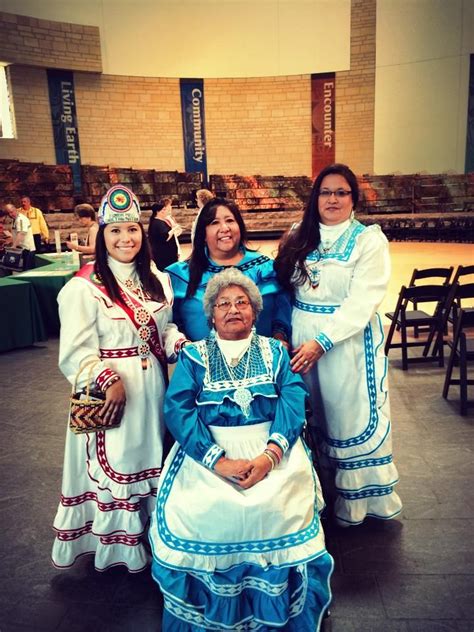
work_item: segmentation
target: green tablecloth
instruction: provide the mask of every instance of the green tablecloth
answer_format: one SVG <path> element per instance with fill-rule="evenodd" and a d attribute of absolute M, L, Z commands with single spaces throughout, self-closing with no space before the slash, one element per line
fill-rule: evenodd
<path fill-rule="evenodd" d="M 73 252 L 64 252 L 60 253 L 35 254 L 35 265 L 37 269 L 46 266 L 54 265 L 54 269 L 71 270 L 75 271 L 79 268 L 78 259 Z"/>
<path fill-rule="evenodd" d="M 31 284 L 13 277 L 0 278 L 0 299 L 1 303 L 0 318 L 0 351 L 7 351 L 12 349 L 25 347 L 47 339 L 46 333 L 34 286 Z"/>
<path fill-rule="evenodd" d="M 58 335 L 60 327 L 57 302 L 57 296 L 62 287 L 74 276 L 76 270 L 62 268 L 63 263 L 60 262 L 47 265 L 15 275 L 14 278 L 31 283 L 35 288 L 41 312 L 47 331 L 49 335 Z M 45 255 L 39 255 L 40 258 Z"/>

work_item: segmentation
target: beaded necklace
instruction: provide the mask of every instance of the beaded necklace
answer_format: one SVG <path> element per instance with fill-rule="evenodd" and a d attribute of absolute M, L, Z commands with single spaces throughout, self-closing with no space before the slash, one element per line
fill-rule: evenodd
<path fill-rule="evenodd" d="M 119 284 L 123 286 L 122 296 L 127 306 L 132 310 L 134 319 L 139 326 L 137 334 L 141 342 L 138 346 L 138 354 L 141 359 L 143 370 L 146 370 L 149 363 L 150 349 L 149 341 L 152 334 L 152 329 L 150 325 L 150 321 L 154 322 L 152 314 L 146 307 L 147 296 L 145 294 L 141 282 L 136 283 L 130 277 L 123 281 L 116 276 Z M 129 293 L 134 293 L 143 304 L 142 306 L 136 306 L 131 299 Z"/>
<path fill-rule="evenodd" d="M 336 237 L 332 239 L 324 238 L 322 237 L 317 249 L 307 255 L 305 266 L 308 273 L 312 289 L 316 289 L 320 283 L 321 273 L 321 261 L 331 252 L 337 251 L 339 245 L 347 231 L 351 227 L 352 220 L 350 219 L 343 223 L 340 231 L 336 231 Z"/>
<path fill-rule="evenodd" d="M 243 358 L 233 366 L 232 362 L 229 364 L 223 352 L 221 352 L 224 364 L 230 380 L 235 388 L 233 401 L 240 407 L 244 416 L 248 418 L 250 414 L 250 405 L 254 398 L 250 390 L 242 386 L 238 386 L 239 378 L 236 377 L 235 370 L 238 365 Z M 247 350 L 247 360 L 243 376 L 240 380 L 244 380 L 248 377 L 248 373 L 250 362 L 250 356 L 251 346 L 249 346 Z"/>

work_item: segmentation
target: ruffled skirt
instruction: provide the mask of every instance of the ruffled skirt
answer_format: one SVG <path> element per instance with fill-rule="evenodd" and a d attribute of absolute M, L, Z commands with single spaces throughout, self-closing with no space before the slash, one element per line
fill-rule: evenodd
<path fill-rule="evenodd" d="M 299 439 L 276 469 L 251 489 L 244 490 L 219 476 L 185 455 L 177 443 L 167 459 L 158 491 L 157 506 L 150 529 L 150 539 L 153 553 L 152 572 L 164 595 L 165 611 L 162 629 L 182 632 L 192 630 L 264 630 L 280 629 L 312 632 L 317 629 L 331 598 L 329 584 L 333 561 L 325 548 L 324 537 L 319 519 L 322 501 L 318 493 L 319 483 L 304 445 Z M 210 427 L 214 440 L 223 447 L 230 458 L 253 458 L 262 452 L 268 438 L 270 423 L 265 422 L 254 426 L 224 428 Z"/>

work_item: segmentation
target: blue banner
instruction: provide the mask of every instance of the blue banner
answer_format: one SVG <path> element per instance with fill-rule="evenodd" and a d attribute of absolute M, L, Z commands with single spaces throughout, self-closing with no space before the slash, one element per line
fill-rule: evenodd
<path fill-rule="evenodd" d="M 71 71 L 55 70 L 48 69 L 47 74 L 53 131 L 57 164 L 65 164 L 70 165 L 72 171 L 74 188 L 74 194 L 81 194 L 82 190 L 81 167 L 78 127 L 76 109 L 73 73 Z"/>
<path fill-rule="evenodd" d="M 204 98 L 204 88 L 202 79 L 180 79 L 180 85 L 185 161 L 185 171 L 189 173 L 202 173 L 203 185 L 207 187 L 207 159 L 205 133 Z"/>

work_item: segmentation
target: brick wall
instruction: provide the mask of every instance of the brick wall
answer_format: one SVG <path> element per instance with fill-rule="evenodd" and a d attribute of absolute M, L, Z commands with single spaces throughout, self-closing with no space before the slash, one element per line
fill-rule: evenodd
<path fill-rule="evenodd" d="M 99 27 L 80 25 L 34 18 L 26 16 L 0 12 L 0 59 L 4 62 L 54 68 L 66 68 L 72 70 L 80 70 L 94 72 L 102 72 L 102 65 Z"/>
<path fill-rule="evenodd" d="M 183 170 L 184 166 L 179 79 L 133 77 L 104 75 L 99 76 L 83 73 L 75 73 L 76 100 L 82 163 L 87 164 L 142 168 L 151 168 L 161 170 Z"/>
<path fill-rule="evenodd" d="M 236 79 L 205 79 L 205 110 L 209 173 L 234 174 L 257 174 L 311 175 L 311 108 L 309 75 Z"/>
<path fill-rule="evenodd" d="M 16 159 L 31 162 L 46 162 L 51 164 L 55 162 L 55 153 L 46 73 L 44 69 L 14 65 L 9 68 L 11 79 L 17 138 L 11 139 L 0 139 L 0 158 Z"/>
<path fill-rule="evenodd" d="M 374 162 L 374 127 L 375 105 L 375 70 L 376 48 L 376 0 L 351 0 L 351 70 L 336 73 L 336 160 L 350 165 L 356 173 L 372 173 Z"/>
<path fill-rule="evenodd" d="M 205 80 L 205 110 L 209 173 L 299 176 L 311 175 L 311 108 L 309 75 Z M 184 171 L 184 164 L 179 79 L 130 77 L 74 72 L 82 164 Z M 351 23 L 351 70 L 336 73 L 336 160 L 348 163 L 356 173 L 373 173 L 374 142 L 376 0 L 352 0 Z M 0 158 L 12 158 L 28 161 L 54 162 L 54 149 L 49 109 L 45 71 L 14 65 L 11 70 L 18 140 L 0 140 Z M 0 37 L 0 59 L 10 59 L 2 56 L 2 45 L 12 60 L 14 53 L 25 62 L 30 58 L 31 43 L 12 47 L 12 33 L 18 38 L 51 26 L 56 34 L 52 38 L 36 36 L 39 41 L 49 41 L 53 47 L 62 39 L 69 47 L 59 55 L 56 50 L 54 66 L 77 68 L 79 64 L 70 50 L 72 41 L 83 41 L 86 36 L 93 36 L 91 28 L 0 13 L 0 26 L 8 36 L 4 43 Z M 99 69 L 100 51 L 97 29 L 97 46 L 84 46 L 80 54 L 87 70 Z M 47 57 L 39 58 L 28 63 L 46 63 Z M 82 40 L 71 39 L 81 33 Z M 95 54 L 97 64 L 91 61 Z"/>

